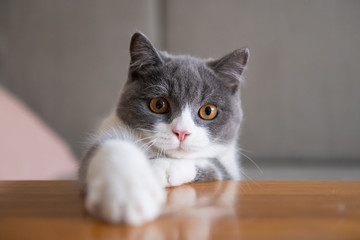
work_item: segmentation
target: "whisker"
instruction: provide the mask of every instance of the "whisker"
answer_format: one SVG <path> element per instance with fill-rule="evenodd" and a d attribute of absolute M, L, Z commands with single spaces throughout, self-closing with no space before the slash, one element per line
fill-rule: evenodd
<path fill-rule="evenodd" d="M 147 140 L 147 139 L 156 138 L 154 136 L 150 136 L 148 137 L 142 138 L 135 141 L 135 143 L 136 143 Z"/>
<path fill-rule="evenodd" d="M 256 181 L 254 179 L 249 176 L 250 175 L 245 174 L 245 172 L 240 169 L 241 174 L 245 176 L 247 179 L 251 181 Z"/>
<path fill-rule="evenodd" d="M 140 128 L 136 128 L 136 130 L 141 131 L 153 133 L 158 133 L 158 131 L 154 130 Z"/>
<path fill-rule="evenodd" d="M 157 149 L 156 158 L 160 158 L 161 156 L 161 149 Z"/>
<path fill-rule="evenodd" d="M 253 151 L 245 149 L 241 147 L 241 151 L 249 153 L 251 153 L 252 155 Z"/>
<path fill-rule="evenodd" d="M 153 144 L 151 143 L 155 140 L 154 139 L 150 141 L 148 141 L 146 142 L 141 145 L 140 148 L 144 150 L 145 149 L 151 144 Z"/>
<path fill-rule="evenodd" d="M 156 142 L 157 139 L 154 139 L 148 143 L 151 143 L 148 145 L 144 151 L 147 152 L 149 148 L 153 146 Z"/>
<path fill-rule="evenodd" d="M 240 169 L 240 173 L 244 175 L 249 181 L 253 183 L 257 186 L 259 187 L 260 185 L 257 181 L 252 178 L 243 171 Z M 249 185 L 250 184 L 247 184 L 249 188 L 250 189 L 251 189 Z"/>
<path fill-rule="evenodd" d="M 161 147 L 160 149 L 160 153 L 159 157 L 165 156 L 165 148 Z"/>
<path fill-rule="evenodd" d="M 241 151 L 240 149 L 239 152 L 242 156 L 244 156 L 245 157 L 254 164 L 255 167 L 259 170 L 262 175 L 263 173 L 262 169 L 257 165 L 259 164 L 256 164 L 256 162 L 248 156 L 242 152 Z"/>
<path fill-rule="evenodd" d="M 162 149 L 157 148 L 156 151 L 157 149 L 156 154 L 156 158 L 159 158 L 159 154 L 161 150 Z"/>

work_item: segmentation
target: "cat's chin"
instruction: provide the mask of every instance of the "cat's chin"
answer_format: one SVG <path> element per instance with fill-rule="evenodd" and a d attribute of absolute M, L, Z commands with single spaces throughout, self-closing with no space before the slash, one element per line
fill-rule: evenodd
<path fill-rule="evenodd" d="M 172 149 L 174 150 L 170 150 L 166 151 L 166 155 L 171 158 L 178 159 L 190 159 L 197 158 L 202 156 L 200 152 L 188 151 L 186 151 L 182 149 Z"/>
<path fill-rule="evenodd" d="M 194 150 L 196 149 L 188 149 L 180 147 L 176 147 L 178 148 L 171 149 L 167 149 L 165 152 L 166 156 L 176 159 L 186 159 L 203 158 L 204 156 L 204 151 L 203 151 L 200 149 Z"/>
<path fill-rule="evenodd" d="M 186 145 L 182 147 L 177 147 L 169 149 L 166 149 L 164 152 L 166 156 L 171 158 L 178 159 L 195 159 L 202 158 L 200 159 L 207 158 L 216 158 L 223 155 L 227 152 L 230 145 L 224 144 L 219 144 L 211 143 L 213 144 L 209 144 L 201 146 L 198 145 L 196 148 L 193 146 Z"/>

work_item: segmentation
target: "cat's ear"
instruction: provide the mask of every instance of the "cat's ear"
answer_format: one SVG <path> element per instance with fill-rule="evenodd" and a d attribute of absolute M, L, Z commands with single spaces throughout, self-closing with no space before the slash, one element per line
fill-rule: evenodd
<path fill-rule="evenodd" d="M 242 48 L 234 51 L 217 60 L 211 61 L 207 64 L 218 74 L 224 77 L 224 81 L 231 87 L 233 92 L 237 91 L 239 86 L 242 79 L 242 75 L 246 67 L 249 57 L 249 52 L 248 48 Z"/>
<path fill-rule="evenodd" d="M 157 66 L 163 63 L 163 61 L 160 55 L 149 39 L 143 34 L 139 32 L 137 32 L 132 36 L 131 40 L 130 49 L 130 55 L 131 59 L 130 64 L 130 69 L 132 72 L 136 71 L 140 71 L 150 66 Z"/>

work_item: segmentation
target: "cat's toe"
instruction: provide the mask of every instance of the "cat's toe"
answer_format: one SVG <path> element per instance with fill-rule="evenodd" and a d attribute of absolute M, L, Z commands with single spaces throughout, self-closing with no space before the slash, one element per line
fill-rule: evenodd
<path fill-rule="evenodd" d="M 162 204 L 161 203 L 152 201 L 148 199 L 143 199 L 143 200 L 136 202 L 138 203 L 131 204 L 126 208 L 126 212 L 124 220 L 125 223 L 132 225 L 140 225 L 146 222 L 151 221 L 158 217 L 161 211 Z"/>
<path fill-rule="evenodd" d="M 127 224 L 134 225 L 139 225 L 149 221 L 153 220 L 161 214 L 162 207 L 166 199 L 165 190 L 157 186 L 156 187 L 149 185 L 141 187 L 139 186 L 132 191 L 128 197 L 126 203 L 125 213 L 123 221 Z"/>
<path fill-rule="evenodd" d="M 110 197 L 107 191 L 99 188 L 95 190 L 93 189 L 89 189 L 85 201 L 85 206 L 87 211 L 92 215 L 97 217 L 97 218 L 110 223 L 117 223 L 121 222 L 123 211 L 122 206 L 118 204 L 118 203 L 114 197 Z"/>
<path fill-rule="evenodd" d="M 104 221 L 115 224 L 120 223 L 121 223 L 123 218 L 124 206 L 120 205 L 113 199 L 106 199 L 104 202 L 100 203 L 99 202 L 99 206 L 96 210 L 98 211 L 95 214 L 101 219 Z"/>

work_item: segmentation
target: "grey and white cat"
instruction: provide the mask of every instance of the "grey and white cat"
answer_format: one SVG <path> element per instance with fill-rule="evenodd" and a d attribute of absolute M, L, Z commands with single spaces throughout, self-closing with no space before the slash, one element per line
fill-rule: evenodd
<path fill-rule="evenodd" d="M 125 84 L 117 107 L 102 124 L 91 146 L 82 160 L 79 173 L 79 182 L 85 193 L 85 206 L 88 211 L 99 218 L 112 223 L 124 223 L 138 225 L 157 217 L 166 198 L 165 187 L 176 186 L 187 183 L 231 179 L 240 179 L 240 169 L 237 153 L 237 139 L 243 114 L 240 99 L 240 86 L 242 75 L 247 63 L 249 54 L 248 49 L 239 49 L 217 60 L 204 60 L 188 56 L 174 56 L 156 49 L 150 41 L 141 33 L 135 33 L 131 40 L 130 51 L 131 59 L 128 78 Z"/>

